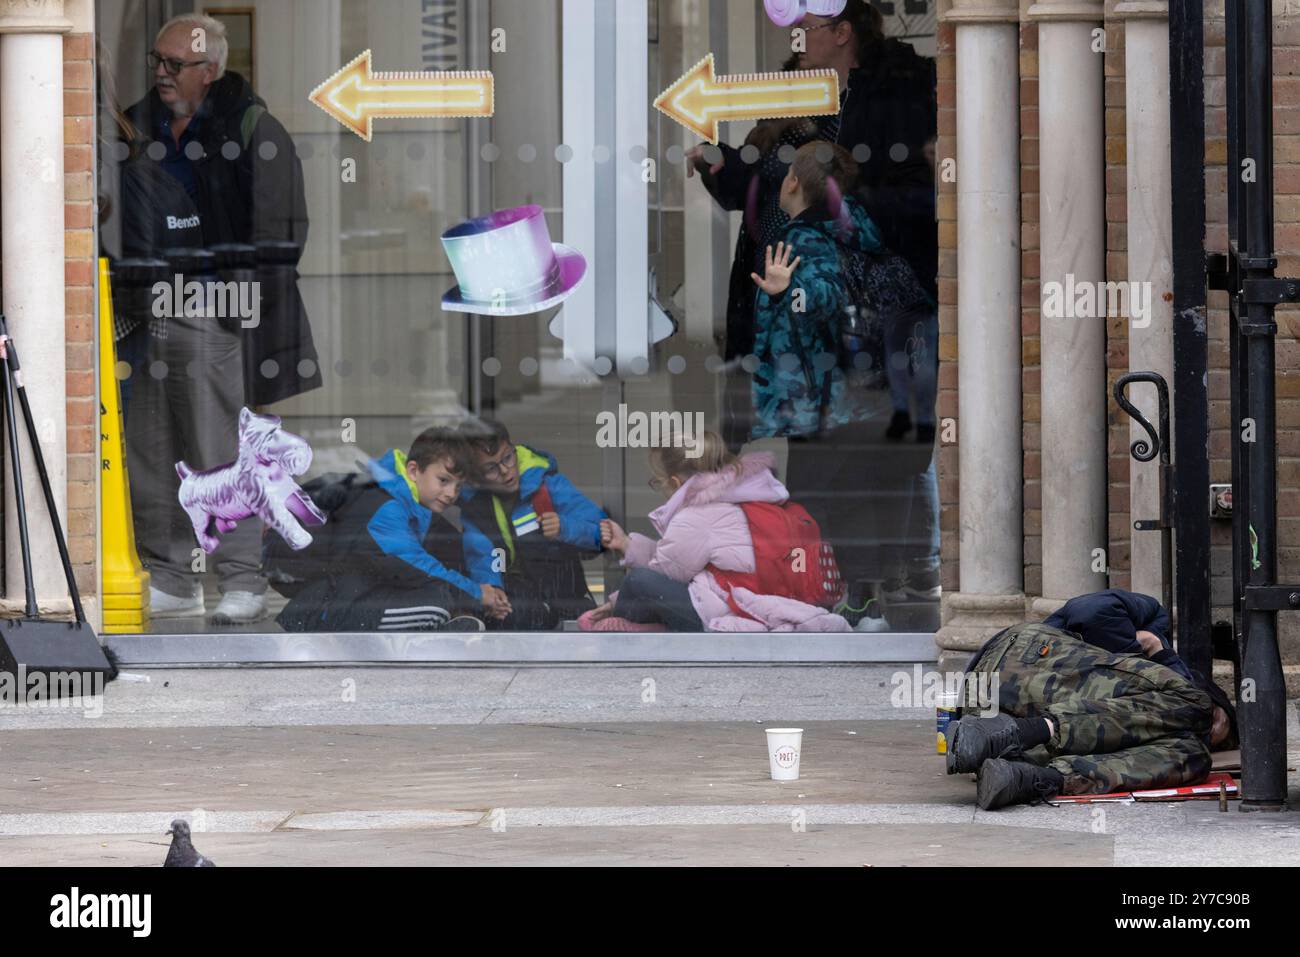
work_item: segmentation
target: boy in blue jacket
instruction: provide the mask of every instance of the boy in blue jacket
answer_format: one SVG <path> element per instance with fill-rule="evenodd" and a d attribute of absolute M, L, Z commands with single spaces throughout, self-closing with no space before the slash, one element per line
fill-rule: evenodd
<path fill-rule="evenodd" d="M 317 500 L 330 517 L 307 550 L 292 556 L 292 568 L 305 583 L 290 592 L 291 599 L 277 620 L 288 631 L 415 631 L 432 630 L 483 631 L 480 617 L 503 619 L 509 612 L 509 603 L 499 588 L 472 579 L 464 558 L 461 532 L 442 515 L 456 501 L 467 468 L 468 450 L 464 439 L 454 429 L 432 428 L 418 435 L 407 454 L 396 448 L 368 463 L 369 476 L 354 476 L 331 491 L 330 501 Z"/>
<path fill-rule="evenodd" d="M 470 469 L 467 484 L 461 494 L 465 552 L 470 575 L 477 582 L 503 589 L 512 613 L 501 623 L 504 628 L 522 630 L 550 629 L 595 607 L 582 566 L 582 559 L 601 552 L 600 522 L 609 516 L 562 475 L 553 456 L 513 442 L 505 426 L 497 422 L 472 422 L 461 429 L 469 448 Z"/>

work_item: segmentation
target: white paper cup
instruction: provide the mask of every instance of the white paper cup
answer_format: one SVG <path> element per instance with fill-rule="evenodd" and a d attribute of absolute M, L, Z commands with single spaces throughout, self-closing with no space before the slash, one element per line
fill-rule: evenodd
<path fill-rule="evenodd" d="M 797 728 L 771 728 L 766 730 L 768 745 L 771 776 L 773 780 L 797 780 L 799 776 L 801 745 L 803 729 Z"/>

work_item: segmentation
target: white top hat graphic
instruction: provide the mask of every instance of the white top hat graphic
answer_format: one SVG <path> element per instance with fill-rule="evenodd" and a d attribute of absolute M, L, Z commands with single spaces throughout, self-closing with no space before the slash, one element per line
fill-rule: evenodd
<path fill-rule="evenodd" d="M 770 20 L 778 26 L 790 26 L 809 14 L 828 17 L 837 17 L 842 13 L 848 0 L 764 0 L 765 11 Z"/>
<path fill-rule="evenodd" d="M 441 239 L 459 284 L 442 297 L 443 310 L 500 316 L 524 315 L 549 309 L 567 299 L 582 281 L 588 268 L 584 255 L 573 248 L 551 241 L 542 208 L 534 204 L 502 210 L 463 223 L 445 232 Z"/>

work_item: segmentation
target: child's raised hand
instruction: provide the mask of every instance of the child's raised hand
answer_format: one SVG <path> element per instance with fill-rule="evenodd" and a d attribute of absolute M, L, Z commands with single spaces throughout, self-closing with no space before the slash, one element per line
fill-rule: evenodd
<path fill-rule="evenodd" d="M 768 246 L 765 253 L 765 276 L 761 277 L 756 273 L 751 273 L 751 278 L 762 291 L 773 297 L 782 295 L 790 285 L 792 275 L 801 262 L 801 257 L 796 257 L 791 263 L 790 256 L 794 249 L 779 241 L 774 255 L 772 247 Z"/>
<path fill-rule="evenodd" d="M 601 543 L 604 548 L 619 552 L 625 552 L 628 542 L 626 533 L 617 523 L 609 519 L 605 519 L 600 522 Z"/>
<path fill-rule="evenodd" d="M 539 520 L 540 528 L 544 537 L 549 540 L 558 537 L 560 530 L 560 518 L 558 514 L 554 512 L 547 512 L 539 515 Z"/>

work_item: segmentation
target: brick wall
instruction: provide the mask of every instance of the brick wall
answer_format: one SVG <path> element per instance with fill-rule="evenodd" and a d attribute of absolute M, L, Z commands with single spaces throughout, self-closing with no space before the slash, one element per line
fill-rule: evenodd
<path fill-rule="evenodd" d="M 1026 594 L 1040 594 L 1042 579 L 1041 553 L 1042 535 L 1041 464 L 1040 269 L 1039 162 L 1038 30 L 1035 24 L 1022 22 L 1019 29 L 1020 121 L 1021 300 L 1022 355 L 1021 359 L 1024 521 L 1023 532 L 1024 589 Z"/>
<path fill-rule="evenodd" d="M 99 405 L 95 392 L 97 303 L 95 293 L 96 249 L 94 231 L 94 96 L 93 35 L 86 33 L 66 34 L 63 40 L 65 116 L 64 120 L 65 208 L 66 356 L 67 376 L 67 528 L 70 552 L 79 588 L 86 595 L 96 595 L 97 480 Z"/>
<path fill-rule="evenodd" d="M 1108 0 L 1106 7 L 1104 68 L 1105 160 L 1106 280 L 1127 281 L 1127 208 L 1125 78 L 1125 22 L 1110 16 L 1115 0 Z M 1126 589 L 1131 583 L 1130 442 L 1130 419 L 1110 397 L 1116 380 L 1129 371 L 1128 340 L 1129 323 L 1124 316 L 1107 316 L 1107 387 L 1108 521 L 1107 562 L 1110 570 L 1109 585 Z"/>
<path fill-rule="evenodd" d="M 1039 313 L 1038 31 L 1035 24 L 1020 24 L 1020 140 L 1022 232 L 1022 368 L 1024 499 L 1024 586 L 1029 596 L 1041 593 L 1041 467 Z M 1276 241 L 1279 275 L 1300 276 L 1300 3 L 1275 3 L 1274 58 Z M 1278 310 L 1277 379 L 1280 580 L 1300 578 L 1300 332 L 1300 313 Z M 1116 0 L 1106 0 L 1105 113 L 1106 279 L 1127 280 L 1127 231 L 1124 22 L 1112 15 Z M 1226 136 L 1223 0 L 1205 0 L 1207 250 L 1226 250 Z M 941 356 L 939 415 L 957 417 L 956 240 L 956 184 L 940 183 L 939 215 Z M 1129 419 L 1108 399 L 1108 487 L 1110 584 L 1121 588 L 1130 584 Z M 1209 294 L 1211 466 L 1212 482 L 1230 482 L 1230 456 L 1227 297 L 1222 293 Z M 951 592 L 959 588 L 957 446 L 944 445 L 939 460 L 943 539 L 942 585 Z M 941 23 L 938 40 L 939 110 L 938 157 L 955 157 L 955 26 Z M 1213 522 L 1212 598 L 1215 617 L 1230 617 L 1231 593 L 1230 525 Z M 1127 321 L 1117 316 L 1107 319 L 1107 387 L 1128 370 Z M 1279 615 L 1285 658 L 1300 662 L 1300 616 Z"/>

